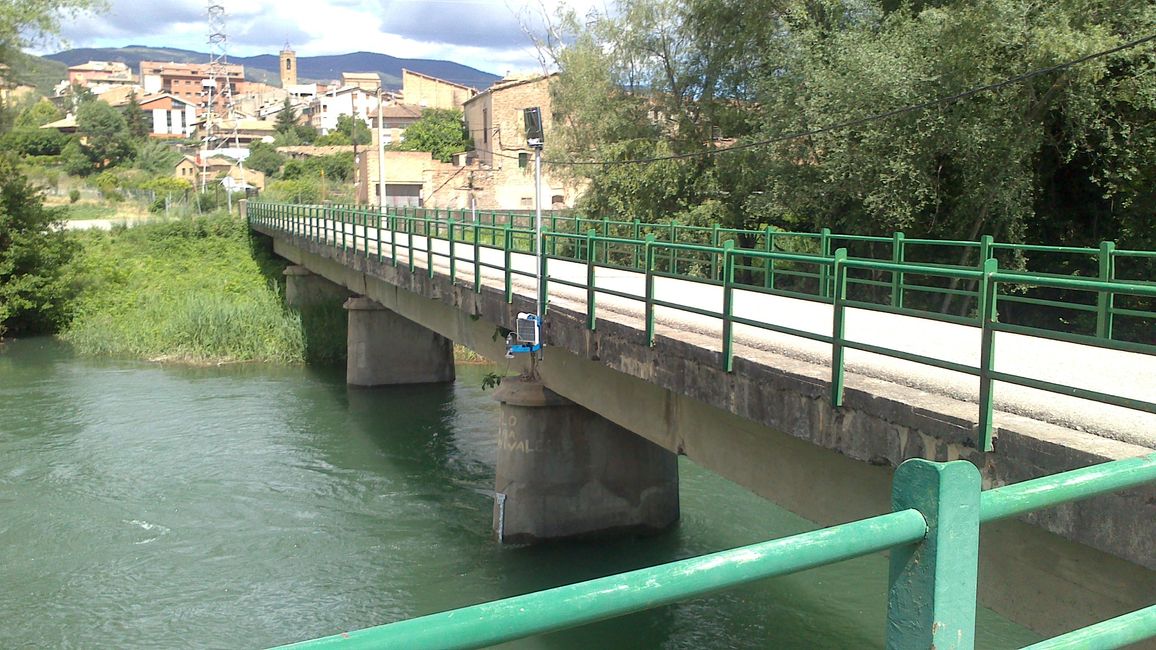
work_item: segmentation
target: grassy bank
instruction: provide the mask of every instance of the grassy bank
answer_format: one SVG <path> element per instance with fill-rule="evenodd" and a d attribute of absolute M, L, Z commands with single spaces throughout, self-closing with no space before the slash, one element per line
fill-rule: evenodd
<path fill-rule="evenodd" d="M 74 317 L 61 336 L 83 354 L 193 363 L 255 362 L 336 364 L 345 363 L 346 315 L 338 301 L 297 311 L 284 308 L 282 274 L 285 263 L 251 238 L 244 222 L 222 215 L 171 221 L 153 221 L 130 228 L 116 227 L 110 231 L 80 231 L 73 234 L 82 245 L 73 270 L 80 290 Z M 460 363 L 486 363 L 485 359 L 465 347 L 455 345 L 455 359 Z"/>
<path fill-rule="evenodd" d="M 115 228 L 110 232 L 90 231 L 75 233 L 83 248 L 75 267 L 80 293 L 74 318 L 62 336 L 83 354 L 106 355 L 200 363 L 255 361 L 302 363 L 309 353 L 299 314 L 283 309 L 279 284 L 282 263 L 252 245 L 245 224 L 224 215 L 183 220 L 144 224 L 131 228 Z"/>

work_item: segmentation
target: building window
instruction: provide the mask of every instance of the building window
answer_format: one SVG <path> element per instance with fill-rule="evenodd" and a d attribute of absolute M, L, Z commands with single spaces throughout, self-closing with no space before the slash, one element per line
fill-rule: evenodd
<path fill-rule="evenodd" d="M 529 154 L 525 152 L 520 152 L 518 155 L 518 164 L 519 168 L 524 169 L 528 166 Z"/>
<path fill-rule="evenodd" d="M 292 70 L 292 61 L 291 59 L 287 59 L 285 63 L 286 63 L 286 70 Z"/>
<path fill-rule="evenodd" d="M 552 205 L 564 204 L 564 199 L 563 195 L 552 195 L 551 200 Z"/>
<path fill-rule="evenodd" d="M 533 197 L 522 197 L 520 201 L 521 205 L 521 208 L 533 208 Z"/>
<path fill-rule="evenodd" d="M 483 143 L 488 143 L 488 138 L 490 127 L 488 109 L 484 108 L 482 109 L 483 125 Z"/>

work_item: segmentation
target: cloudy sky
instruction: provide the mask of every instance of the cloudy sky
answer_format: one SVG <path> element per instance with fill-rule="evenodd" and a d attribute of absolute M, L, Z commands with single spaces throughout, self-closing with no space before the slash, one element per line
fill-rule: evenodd
<path fill-rule="evenodd" d="M 288 41 L 300 57 L 366 51 L 401 57 L 451 60 L 496 74 L 540 69 L 535 50 L 522 29 L 522 24 L 537 25 L 543 9 L 552 15 L 563 2 L 583 15 L 611 0 L 213 0 L 225 7 L 229 54 L 240 56 L 276 53 Z M 208 52 L 206 0 L 111 0 L 108 12 L 65 20 L 62 35 L 64 42 L 36 48 L 37 53 L 53 52 L 66 47 L 114 47 L 130 45 L 166 46 Z"/>

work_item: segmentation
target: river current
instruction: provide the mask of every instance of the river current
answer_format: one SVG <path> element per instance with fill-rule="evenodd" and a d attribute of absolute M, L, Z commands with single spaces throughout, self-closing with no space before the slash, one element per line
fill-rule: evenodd
<path fill-rule="evenodd" d="M 342 371 L 246 364 L 204 368 L 76 358 L 57 341 L 39 339 L 9 342 L 0 355 L 0 648 L 264 648 L 629 570 L 809 530 L 811 524 L 681 458 L 681 523 L 656 537 L 525 547 L 499 547 L 490 533 L 498 406 L 481 386 L 485 366 L 460 366 L 454 385 L 348 389 Z M 886 558 L 875 556 L 755 584 L 602 623 L 517 642 L 502 647 L 563 649 L 596 648 L 881 648 L 885 632 Z M 1037 639 L 1029 632 L 981 610 L 978 640 L 980 648 L 1016 647 Z"/>

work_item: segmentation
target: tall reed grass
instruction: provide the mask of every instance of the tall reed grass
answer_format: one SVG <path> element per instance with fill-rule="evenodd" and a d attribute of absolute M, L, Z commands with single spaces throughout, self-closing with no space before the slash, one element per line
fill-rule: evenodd
<path fill-rule="evenodd" d="M 105 232 L 78 232 L 83 250 L 75 272 L 81 295 L 73 320 L 62 336 L 82 354 L 120 356 L 199 363 L 258 361 L 290 364 L 305 362 L 308 353 L 301 315 L 283 308 L 280 285 L 284 263 L 252 243 L 245 224 L 224 215 L 142 225 Z"/>

